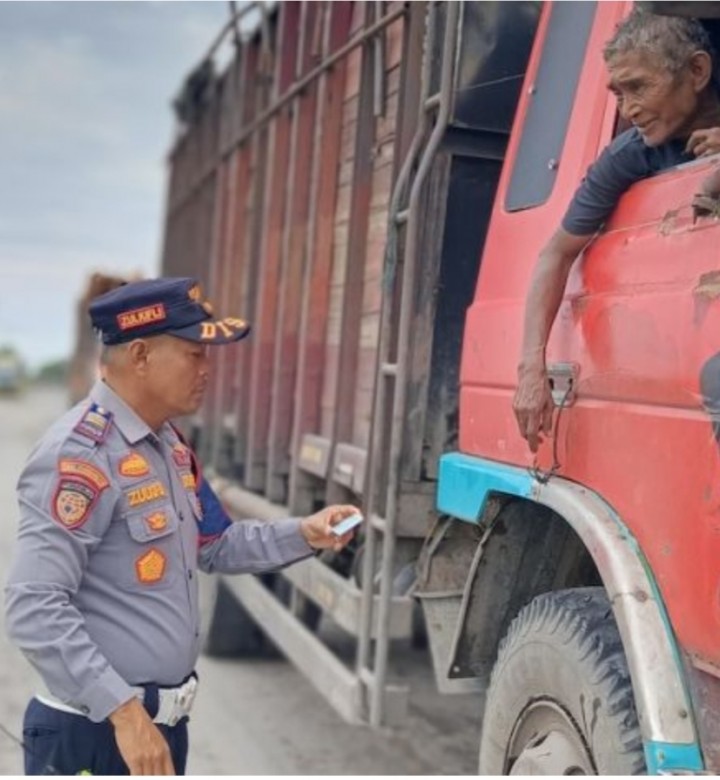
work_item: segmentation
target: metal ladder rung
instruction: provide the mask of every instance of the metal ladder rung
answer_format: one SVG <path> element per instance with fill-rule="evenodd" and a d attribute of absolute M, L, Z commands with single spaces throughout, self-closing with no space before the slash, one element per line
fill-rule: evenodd
<path fill-rule="evenodd" d="M 376 530 L 385 533 L 387 528 L 387 524 L 385 519 L 375 514 L 372 514 L 370 520 L 371 526 Z"/>
<path fill-rule="evenodd" d="M 397 225 L 401 225 L 407 222 L 409 215 L 409 209 L 405 209 L 397 212 L 395 217 L 395 221 Z"/>
<path fill-rule="evenodd" d="M 432 110 L 436 108 L 440 105 L 441 97 L 439 92 L 432 95 L 425 100 L 424 106 L 427 111 Z"/>
<path fill-rule="evenodd" d="M 364 667 L 359 670 L 359 677 L 362 683 L 368 687 L 372 687 L 375 683 L 375 675 L 373 671 L 366 667 Z"/>
<path fill-rule="evenodd" d="M 396 376 L 397 372 L 397 363 L 385 362 L 381 364 L 381 371 L 384 376 Z"/>

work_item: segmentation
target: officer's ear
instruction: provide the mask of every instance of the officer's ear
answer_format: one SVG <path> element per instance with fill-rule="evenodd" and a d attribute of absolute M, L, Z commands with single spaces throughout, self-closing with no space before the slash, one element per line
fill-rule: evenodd
<path fill-rule="evenodd" d="M 144 374 L 147 369 L 148 358 L 150 353 L 150 344 L 144 339 L 136 339 L 128 344 L 127 351 L 129 362 L 133 369 Z"/>

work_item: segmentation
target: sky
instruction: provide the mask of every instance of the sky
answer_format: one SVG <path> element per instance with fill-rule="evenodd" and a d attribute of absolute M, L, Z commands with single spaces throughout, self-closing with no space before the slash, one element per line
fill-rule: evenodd
<path fill-rule="evenodd" d="M 92 271 L 99 270 L 122 275 L 131 271 L 156 276 L 159 269 L 165 194 L 166 158 L 176 129 L 171 103 L 187 73 L 196 66 L 229 16 L 228 2 L 139 2 L 0 2 L 0 343 L 13 345 L 32 368 L 70 354 L 72 347 L 75 303 Z"/>

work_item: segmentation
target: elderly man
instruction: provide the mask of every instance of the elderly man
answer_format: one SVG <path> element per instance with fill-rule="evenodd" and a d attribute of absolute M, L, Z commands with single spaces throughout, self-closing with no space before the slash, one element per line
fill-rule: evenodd
<path fill-rule="evenodd" d="M 30 701 L 24 725 L 26 771 L 30 774 L 183 774 L 187 751 L 187 722 L 197 680 L 193 670 L 199 650 L 197 571 L 235 573 L 275 569 L 311 555 L 315 549 L 344 547 L 352 535 L 335 536 L 331 527 L 358 510 L 350 506 L 334 506 L 308 517 L 269 522 L 231 522 L 202 474 L 191 451 L 169 420 L 198 410 L 208 378 L 208 347 L 237 341 L 247 335 L 249 327 L 241 318 L 214 319 L 194 280 L 179 278 L 132 282 L 98 298 L 89 306 L 93 325 L 103 336 L 104 379 L 95 384 L 87 400 L 68 412 L 48 430 L 31 455 L 19 481 L 20 527 L 15 557 L 6 588 L 7 630 L 42 677 L 48 690 Z"/>
<path fill-rule="evenodd" d="M 545 365 L 546 344 L 563 296 L 571 266 L 611 213 L 624 191 L 634 182 L 661 170 L 720 150 L 720 100 L 714 78 L 713 51 L 706 32 L 699 21 L 654 15 L 635 9 L 618 29 L 603 51 L 609 74 L 609 88 L 617 97 L 620 116 L 633 126 L 613 140 L 590 169 L 573 198 L 562 222 L 541 254 L 532 279 L 526 306 L 523 343 L 514 408 L 520 432 L 534 453 L 543 435 L 551 433 L 553 406 Z"/>

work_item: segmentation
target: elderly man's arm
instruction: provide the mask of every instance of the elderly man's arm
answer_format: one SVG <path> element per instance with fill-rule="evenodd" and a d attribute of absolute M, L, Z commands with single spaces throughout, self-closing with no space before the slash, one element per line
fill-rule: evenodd
<path fill-rule="evenodd" d="M 518 369 L 518 385 L 513 405 L 521 435 L 527 440 L 531 450 L 536 453 L 543 433 L 551 433 L 553 403 L 546 370 L 545 351 L 550 332 L 562 300 L 571 266 L 592 235 L 574 236 L 560 227 L 541 253 L 532 278 L 526 305 L 522 353 Z"/>

